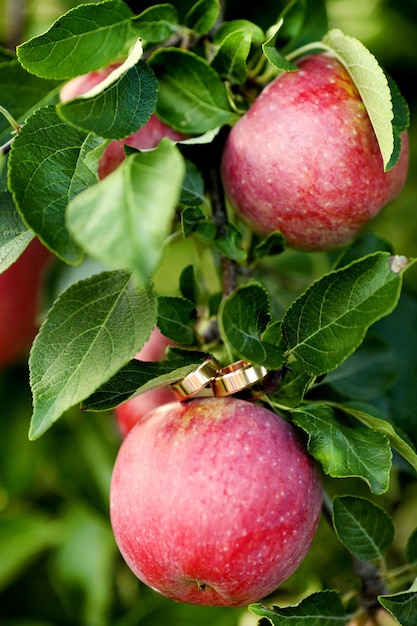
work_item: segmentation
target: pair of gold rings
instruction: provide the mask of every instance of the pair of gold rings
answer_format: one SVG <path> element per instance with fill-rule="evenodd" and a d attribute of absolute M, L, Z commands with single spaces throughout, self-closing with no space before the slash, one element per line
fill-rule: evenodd
<path fill-rule="evenodd" d="M 170 389 L 178 400 L 183 401 L 198 396 L 210 395 L 217 397 L 223 397 L 235 394 L 248 388 L 260 382 L 267 374 L 267 370 L 264 366 L 254 365 L 247 361 L 243 360 L 238 361 L 226 367 L 222 367 L 218 361 L 213 357 L 209 357 L 201 364 L 186 376 L 182 379 L 170 385 Z"/>

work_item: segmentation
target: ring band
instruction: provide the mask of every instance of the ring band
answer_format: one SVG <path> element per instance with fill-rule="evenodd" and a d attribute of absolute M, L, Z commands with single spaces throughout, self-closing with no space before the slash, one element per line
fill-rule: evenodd
<path fill-rule="evenodd" d="M 210 386 L 221 367 L 217 360 L 213 357 L 209 357 L 195 369 L 183 378 L 176 382 L 170 385 L 170 389 L 176 398 L 181 401 L 189 399 L 197 395 L 205 389 L 206 387 Z M 209 390 L 212 396 L 212 394 L 210 387 Z"/>
<path fill-rule="evenodd" d="M 266 367 L 254 365 L 247 361 L 242 360 L 221 369 L 217 374 L 211 384 L 215 397 L 222 397 L 231 395 L 250 387 L 259 382 L 267 375 L 267 371 Z"/>

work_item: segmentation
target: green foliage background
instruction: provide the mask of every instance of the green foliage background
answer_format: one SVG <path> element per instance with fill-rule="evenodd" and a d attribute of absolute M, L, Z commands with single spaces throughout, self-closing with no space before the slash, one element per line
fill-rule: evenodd
<path fill-rule="evenodd" d="M 0 373 L 0 623 L 4 626 L 134 626 L 139 624 L 173 626 L 254 626 L 260 620 L 245 609 L 215 609 L 176 604 L 162 598 L 139 583 L 125 566 L 115 546 L 108 519 L 108 487 L 113 464 L 121 439 L 112 412 L 86 415 L 73 409 L 41 439 L 29 443 L 27 434 L 31 412 L 26 363 Z M 398 252 L 410 257 L 417 257 L 417 132 L 412 124 L 417 107 L 415 88 L 417 57 L 417 3 L 412 0 L 328 0 L 330 23 L 362 41 L 395 79 L 411 110 L 411 161 L 409 178 L 402 195 L 372 222 L 370 229 L 389 240 Z M 299 569 L 273 599 L 280 603 L 289 603 L 324 587 L 346 589 L 353 574 L 351 561 L 324 520 L 310 552 Z M 0 44 L 10 47 L 44 31 L 54 20 L 79 2 L 51 0 L 47 3 L 0 0 Z M 405 294 L 391 319 L 379 322 L 376 329 L 385 329 L 400 364 L 403 356 L 415 364 L 414 377 L 417 371 L 417 271 L 415 266 L 405 275 Z M 393 549 L 400 561 L 406 550 L 406 542 L 417 521 L 417 483 L 404 471 L 398 471 L 388 492 L 378 499 L 394 518 L 397 528 Z M 288 252 L 283 257 L 282 272 L 294 293 L 304 281 L 327 266 L 326 256 Z M 246 17 L 266 29 L 287 3 L 261 0 L 257 3 L 228 0 L 226 18 Z M 393 393 L 402 399 L 404 410 L 397 420 L 407 432 L 406 418 L 410 406 L 417 406 L 417 385 L 412 386 L 412 374 L 408 370 Z M 337 495 L 337 488 L 370 498 L 367 486 L 352 478 L 325 484 L 331 496 Z M 410 344 L 403 330 L 404 323 L 414 328 L 414 344 Z M 152 3 L 128 2 L 136 13 Z M 185 13 L 191 3 L 182 0 L 173 4 Z M 373 381 L 371 375 L 363 381 L 363 388 L 369 388 Z M 165 268 L 164 279 L 170 281 Z"/>

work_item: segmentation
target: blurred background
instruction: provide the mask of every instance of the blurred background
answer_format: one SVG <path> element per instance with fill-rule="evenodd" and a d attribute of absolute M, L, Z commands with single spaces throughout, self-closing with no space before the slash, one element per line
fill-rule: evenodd
<path fill-rule="evenodd" d="M 0 371 L 0 625 L 5 626 L 154 626 L 254 626 L 258 621 L 245 609 L 223 609 L 195 607 L 173 603 L 141 585 L 125 566 L 115 546 L 108 519 L 108 489 L 113 464 L 121 439 L 114 416 L 108 413 L 83 414 L 77 410 L 71 411 L 39 440 L 29 443 L 27 435 L 31 411 L 27 364 L 23 361 Z M 417 76 L 417 0 L 328 0 L 330 23 L 362 41 L 397 82 L 411 109 L 411 163 L 408 181 L 402 195 L 373 221 L 371 229 L 389 240 L 399 254 L 415 257 L 417 252 L 416 170 L 417 136 L 413 121 L 417 105 L 415 85 Z M 346 589 L 352 574 L 350 563 L 324 521 L 309 554 L 297 573 L 281 588 L 277 598 L 280 603 L 290 602 L 327 585 Z M 13 49 L 20 42 L 47 29 L 53 21 L 69 9 L 81 3 L 68 0 L 8 0 L 0 0 L 0 45 Z M 404 478 L 396 480 L 384 497 L 388 508 L 392 509 L 398 528 L 396 545 L 400 554 L 417 518 L 417 489 L 414 481 Z M 227 0 L 226 18 L 248 18 L 267 29 L 276 19 L 286 2 Z M 416 325 L 415 304 L 417 280 L 415 270 L 406 274 L 406 289 L 415 316 L 401 318 L 401 310 L 397 314 L 396 322 Z M 127 2 L 137 14 L 154 2 Z M 185 12 L 192 3 L 181 0 L 172 4 Z M 354 493 L 369 496 L 369 490 L 354 483 Z M 343 490 L 349 490 L 349 481 L 344 481 Z M 307 255 L 310 266 L 318 264 Z"/>

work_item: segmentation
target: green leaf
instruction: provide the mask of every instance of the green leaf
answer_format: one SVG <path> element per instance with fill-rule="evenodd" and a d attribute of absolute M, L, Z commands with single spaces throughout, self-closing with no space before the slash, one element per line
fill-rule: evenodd
<path fill-rule="evenodd" d="M 278 230 L 269 234 L 266 238 L 262 240 L 254 246 L 253 251 L 254 257 L 257 259 L 267 256 L 272 256 L 280 254 L 283 252 L 286 246 L 285 238 L 283 236 Z"/>
<path fill-rule="evenodd" d="M 387 436 L 393 448 L 417 471 L 417 454 L 410 444 L 400 436 L 393 425 L 384 419 L 376 417 L 370 413 L 375 410 L 375 407 L 365 405 L 366 411 L 361 403 L 355 403 L 351 402 L 338 406 L 339 409 L 345 412 L 375 431 Z"/>
<path fill-rule="evenodd" d="M 229 33 L 220 44 L 214 56 L 211 61 L 211 66 L 224 78 L 233 83 L 241 84 L 245 82 L 247 74 L 247 67 L 246 63 L 251 47 L 251 33 L 247 30 L 241 30 Z"/>
<path fill-rule="evenodd" d="M 52 307 L 33 345 L 29 361 L 31 386 L 33 397 L 33 413 L 29 436 L 33 440 L 41 435 L 69 408 L 80 402 L 117 372 L 144 345 L 156 323 L 156 299 L 151 287 L 142 287 L 126 273 L 114 271 L 98 274 L 74 284 L 61 294 Z"/>
<path fill-rule="evenodd" d="M 365 232 L 357 236 L 349 246 L 343 250 L 336 263 L 334 269 L 339 269 L 348 265 L 352 262 L 376 252 L 383 251 L 394 254 L 393 246 L 390 242 L 373 232 Z"/>
<path fill-rule="evenodd" d="M 197 304 L 200 294 L 200 290 L 197 277 L 195 265 L 187 265 L 182 271 L 180 277 L 179 284 L 181 295 L 186 299 L 195 304 Z"/>
<path fill-rule="evenodd" d="M 139 394 L 160 387 L 164 387 L 185 377 L 206 359 L 208 355 L 196 351 L 174 350 L 167 360 L 156 362 L 146 362 L 134 359 L 120 369 L 119 372 L 96 390 L 91 396 L 82 402 L 82 408 L 91 411 L 98 411 L 111 410 L 135 394 Z"/>
<path fill-rule="evenodd" d="M 185 18 L 185 25 L 198 34 L 207 34 L 215 24 L 220 10 L 219 0 L 198 0 L 191 8 L 188 12 Z"/>
<path fill-rule="evenodd" d="M 113 139 L 123 139 L 134 133 L 148 121 L 156 106 L 158 85 L 151 68 L 144 61 L 140 61 L 129 69 L 96 95 L 84 94 L 80 97 L 58 105 L 57 112 L 64 121 L 85 132 L 91 132 L 102 137 Z"/>
<path fill-rule="evenodd" d="M 214 224 L 205 214 L 200 208 L 187 208 L 182 213 L 182 230 L 184 237 L 188 237 L 193 233 L 197 233 L 204 241 L 211 241 L 216 235 L 216 228 Z"/>
<path fill-rule="evenodd" d="M 378 599 L 382 606 L 403 626 L 415 626 L 417 611 L 417 591 L 410 591 L 391 595 L 379 596 Z"/>
<path fill-rule="evenodd" d="M 46 105 L 56 102 L 58 98 L 58 88 L 61 83 L 55 81 L 38 78 L 24 70 L 17 60 L 13 60 L 9 62 L 0 64 L 0 83 L 1 105 L 11 113 L 14 118 L 18 123 L 23 124 L 24 120 L 36 109 Z M 11 137 L 11 127 L 5 118 L 0 115 L 0 140 L 2 144 Z"/>
<path fill-rule="evenodd" d="M 275 606 L 271 609 L 269 609 L 260 604 L 253 604 L 249 606 L 249 610 L 257 616 L 267 618 L 275 626 L 345 626 L 347 618 L 344 608 L 339 595 L 336 591 L 329 590 L 314 593 L 303 599 L 297 606 L 289 606 L 282 608 Z"/>
<path fill-rule="evenodd" d="M 323 382 L 330 385 L 345 397 L 360 401 L 369 401 L 385 393 L 394 383 L 398 376 L 398 358 L 388 345 L 384 338 L 378 335 L 369 335 L 356 352 L 346 359 L 339 367 L 328 374 Z"/>
<path fill-rule="evenodd" d="M 9 158 L 9 184 L 15 203 L 24 221 L 54 253 L 66 262 L 76 264 L 82 260 L 82 251 L 74 241 L 66 228 L 65 215 L 68 202 L 76 195 L 97 181 L 97 162 L 103 148 L 102 139 L 85 134 L 64 123 L 57 114 L 54 107 L 49 106 L 37 110 L 29 118 L 14 140 Z"/>
<path fill-rule="evenodd" d="M 321 39 L 328 30 L 328 21 L 326 4 L 326 0 L 291 0 L 284 8 L 279 17 L 277 25 L 281 19 L 283 23 L 279 29 L 277 38 L 275 44 L 278 49 L 282 49 L 286 55 L 291 51 L 308 44 L 316 42 Z"/>
<path fill-rule="evenodd" d="M 351 427 L 343 425 L 335 419 L 332 409 L 323 405 L 308 405 L 295 410 L 293 414 L 293 422 L 309 434 L 308 450 L 321 464 L 325 473 L 334 478 L 358 477 L 366 482 L 373 493 L 380 494 L 385 492 L 388 488 L 389 484 L 392 454 L 388 438 L 382 433 L 360 427 Z"/>
<path fill-rule="evenodd" d="M 247 258 L 247 252 L 242 247 L 242 235 L 236 226 L 230 223 L 226 223 L 221 233 L 215 237 L 214 243 L 216 248 L 227 258 L 237 261 L 241 261 Z"/>
<path fill-rule="evenodd" d="M 134 37 L 131 25 L 132 12 L 126 3 L 121 0 L 109 0 L 104 2 L 79 5 L 69 11 L 55 22 L 48 31 L 18 46 L 17 51 L 18 58 L 22 66 L 30 72 L 42 77 L 66 80 L 99 69 L 108 65 L 124 52 L 127 42 Z"/>
<path fill-rule="evenodd" d="M 391 157 L 391 158 L 386 167 L 387 172 L 394 167 L 398 161 L 401 153 L 402 145 L 402 134 L 408 127 L 410 123 L 410 110 L 405 100 L 401 94 L 397 85 L 391 77 L 387 75 L 387 79 L 389 84 L 392 98 L 394 115 L 393 122 L 394 148 Z"/>
<path fill-rule="evenodd" d="M 282 18 L 274 27 L 272 31 L 272 35 L 262 46 L 263 53 L 269 62 L 279 70 L 288 72 L 295 71 L 299 69 L 297 65 L 293 63 L 284 56 L 277 47 L 278 34 L 283 22 Z"/>
<path fill-rule="evenodd" d="M 381 559 L 392 544 L 395 536 L 395 526 L 390 516 L 379 506 L 365 498 L 349 496 L 334 497 L 333 506 L 333 523 L 339 539 L 348 550 L 361 560 L 371 561 L 375 559 Z"/>
<path fill-rule="evenodd" d="M 252 41 L 259 44 L 264 40 L 264 32 L 258 25 L 245 19 L 236 19 L 234 20 L 222 22 L 217 30 L 216 30 L 214 38 L 214 44 L 217 45 L 221 44 L 229 35 L 239 31 L 246 31 L 250 36 Z"/>
<path fill-rule="evenodd" d="M 158 116 L 170 126 L 186 134 L 200 134 L 237 120 L 239 116 L 231 110 L 228 95 L 225 86 L 217 72 L 202 58 L 191 52 L 174 48 L 156 52 L 149 61 L 160 85 L 160 89 L 157 108 Z"/>
<path fill-rule="evenodd" d="M 313 384 L 316 377 L 306 372 L 302 365 L 297 361 L 293 361 L 290 367 L 286 369 L 285 374 L 273 396 L 273 401 L 278 403 L 286 407 L 297 407 L 301 402 L 306 394 Z"/>
<path fill-rule="evenodd" d="M 410 536 L 407 543 L 407 558 L 410 563 L 417 564 L 417 527 Z"/>
<path fill-rule="evenodd" d="M 393 124 L 394 114 L 390 87 L 386 76 L 375 57 L 361 42 L 354 38 L 346 35 L 339 29 L 331 29 L 323 38 L 323 42 L 327 45 L 347 70 L 356 86 L 366 108 L 377 138 L 381 152 L 385 170 L 390 162 L 394 149 L 394 137 Z"/>
<path fill-rule="evenodd" d="M 288 351 L 289 362 L 294 357 L 302 362 L 306 371 L 315 375 L 320 375 L 331 371 L 356 350 L 363 340 L 369 325 L 391 312 L 397 304 L 401 289 L 402 277 L 405 261 L 400 257 L 391 257 L 388 253 L 380 252 L 358 260 L 346 267 L 330 272 L 316 281 L 300 296 L 296 299 L 286 312 L 283 321 L 282 328 Z"/>
<path fill-rule="evenodd" d="M 201 205 L 205 202 L 204 187 L 204 181 L 202 175 L 193 162 L 187 160 L 185 161 L 186 169 L 185 177 L 183 181 L 179 203 L 184 207 L 197 207 Z"/>
<path fill-rule="evenodd" d="M 15 208 L 11 194 L 8 191 L 0 192 L 0 273 L 7 269 L 13 263 L 14 263 L 33 238 L 33 232 L 26 228 Z"/>
<path fill-rule="evenodd" d="M 0 521 L 0 551 L 2 556 L 0 560 L 0 589 L 4 589 L 8 585 L 24 570 L 32 564 L 34 559 L 38 557 L 59 540 L 60 530 L 56 524 L 40 513 L 25 511 L 12 515 L 3 515 Z"/>
<path fill-rule="evenodd" d="M 227 298 L 223 299 L 219 311 L 219 328 L 223 339 L 240 358 L 266 367 L 270 369 L 280 369 L 283 360 L 282 353 L 280 346 L 262 341 L 262 336 L 270 321 L 270 303 L 268 293 L 259 283 L 249 283 L 234 290 Z"/>
<path fill-rule="evenodd" d="M 196 322 L 197 314 L 194 303 L 188 299 L 172 296 L 162 296 L 158 298 L 158 320 L 157 324 L 163 335 L 167 337 L 172 341 L 178 344 L 187 345 L 192 345 L 195 343 L 194 326 Z"/>
<path fill-rule="evenodd" d="M 80 245 L 95 259 L 100 261 L 109 267 L 133 271 L 143 283 L 154 274 L 163 256 L 165 240 L 170 234 L 175 210 L 185 169 L 183 160 L 178 150 L 170 140 L 164 138 L 155 150 L 133 154 L 127 157 L 119 167 L 98 184 L 91 187 L 76 197 L 68 206 L 67 215 L 68 228 Z"/>
<path fill-rule="evenodd" d="M 149 7 L 137 16 L 132 19 L 132 25 L 137 31 L 140 37 L 145 40 L 152 43 L 157 43 L 166 39 L 176 31 L 178 26 L 178 16 L 176 8 L 170 4 L 161 4 Z"/>

